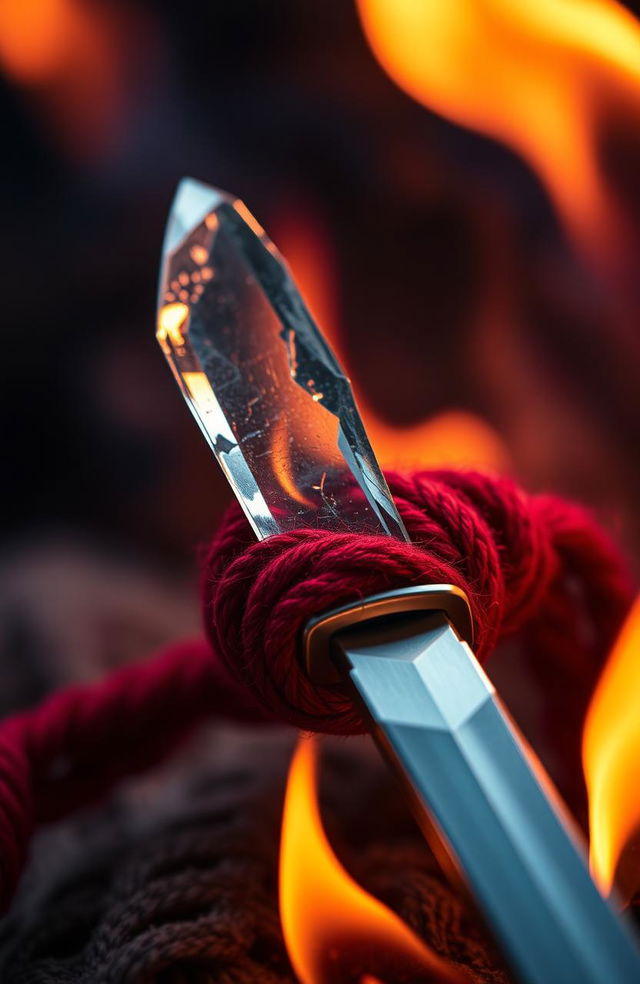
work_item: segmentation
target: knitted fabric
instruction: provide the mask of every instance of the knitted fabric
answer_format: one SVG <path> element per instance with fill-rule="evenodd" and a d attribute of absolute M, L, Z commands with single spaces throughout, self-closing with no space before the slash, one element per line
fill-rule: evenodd
<path fill-rule="evenodd" d="M 172 646 L 147 663 L 125 667 L 99 684 L 78 685 L 59 691 L 33 709 L 13 715 L 0 725 L 0 909 L 10 901 L 26 858 L 31 834 L 37 824 L 51 822 L 104 796 L 120 778 L 140 772 L 162 759 L 190 734 L 196 725 L 211 714 L 255 722 L 264 720 L 264 712 L 245 691 L 232 681 L 204 642 L 197 640 Z"/>
<path fill-rule="evenodd" d="M 551 667 L 556 681 L 573 681 L 586 695 L 631 599 L 630 586 L 616 553 L 585 511 L 551 497 L 528 497 L 509 481 L 472 474 L 432 472 L 405 478 L 391 476 L 391 489 L 414 543 L 404 543 L 383 537 L 301 530 L 255 543 L 239 510 L 234 507 L 205 556 L 203 583 L 205 626 L 213 646 L 210 652 L 199 642 L 176 647 L 149 664 L 123 669 L 102 684 L 78 687 L 57 694 L 36 708 L 8 719 L 0 727 L 0 903 L 6 906 L 13 895 L 35 824 L 57 818 L 105 794 L 114 782 L 163 758 L 204 716 L 221 715 L 244 719 L 280 719 L 307 729 L 345 734 L 363 729 L 362 723 L 344 690 L 314 687 L 305 677 L 296 658 L 301 629 L 310 617 L 344 602 L 390 588 L 429 582 L 451 582 L 467 592 L 475 621 L 478 657 L 485 659 L 499 638 L 524 627 L 535 643 L 538 665 Z M 562 710 L 567 741 L 576 741 L 576 722 Z"/>
<path fill-rule="evenodd" d="M 181 778 L 163 777 L 163 790 L 157 798 L 122 796 L 106 810 L 92 813 L 41 839 L 33 868 L 29 871 L 12 913 L 0 931 L 0 978 L 9 984 L 295 984 L 285 950 L 277 910 L 278 829 L 291 736 L 244 738 L 240 753 L 233 735 L 225 734 L 226 755 L 216 754 L 216 741 L 196 742 L 180 765 Z M 508 977 L 468 907 L 447 884 L 398 797 L 388 774 L 367 751 L 339 744 L 323 756 L 323 814 L 343 858 L 360 883 L 393 908 L 442 956 L 471 971 L 471 979 L 479 984 L 508 984 Z"/>

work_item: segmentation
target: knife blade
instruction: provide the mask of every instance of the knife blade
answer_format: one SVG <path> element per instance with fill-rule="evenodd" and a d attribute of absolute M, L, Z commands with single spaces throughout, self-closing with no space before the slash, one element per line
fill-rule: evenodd
<path fill-rule="evenodd" d="M 398 592 L 321 616 L 307 627 L 307 669 L 324 683 L 334 675 L 348 683 L 383 754 L 401 780 L 422 829 L 452 877 L 462 877 L 512 968 L 525 984 L 626 984 L 640 979 L 640 959 L 631 933 L 590 879 L 580 838 L 538 763 L 514 725 L 469 646 L 472 631 L 454 613 L 461 600 L 450 586 L 425 587 L 422 593 Z M 306 307 L 280 254 L 241 200 L 188 178 L 178 186 L 164 240 L 156 335 L 186 400 L 259 539 L 303 527 L 386 535 L 407 541 L 408 537 L 358 414 L 349 382 Z"/>

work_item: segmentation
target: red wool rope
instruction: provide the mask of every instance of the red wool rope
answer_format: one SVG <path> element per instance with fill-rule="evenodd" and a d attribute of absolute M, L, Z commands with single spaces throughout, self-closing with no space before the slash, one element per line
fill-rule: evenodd
<path fill-rule="evenodd" d="M 584 509 L 552 497 L 526 495 L 510 481 L 475 474 L 440 471 L 390 478 L 390 486 L 413 543 L 407 544 L 380 537 L 301 530 L 256 543 L 241 510 L 234 506 L 205 554 L 202 580 L 205 626 L 212 648 L 195 641 L 170 648 L 148 663 L 122 669 L 101 683 L 70 688 L 53 695 L 39 706 L 6 719 L 0 726 L 0 905 L 6 907 L 13 896 L 35 825 L 62 817 L 106 794 L 116 781 L 161 761 L 201 720 L 217 714 L 240 720 L 282 720 L 304 729 L 345 734 L 363 730 L 358 714 L 341 688 L 318 688 L 307 680 L 297 660 L 298 637 L 309 618 L 342 603 L 396 587 L 431 582 L 455 583 L 468 594 L 475 622 L 477 655 L 484 660 L 500 638 L 524 628 L 542 674 L 551 667 L 555 679 L 587 694 L 632 599 L 631 586 L 617 552 Z M 561 717 L 573 741 L 577 726 L 563 710 Z"/>

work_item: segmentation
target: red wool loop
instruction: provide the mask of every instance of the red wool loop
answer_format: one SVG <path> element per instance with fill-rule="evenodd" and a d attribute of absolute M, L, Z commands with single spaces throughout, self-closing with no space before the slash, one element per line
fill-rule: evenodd
<path fill-rule="evenodd" d="M 254 721 L 283 720 L 305 729 L 347 734 L 363 729 L 360 719 L 342 690 L 312 687 L 298 663 L 297 644 L 307 619 L 342 603 L 396 587 L 439 581 L 456 584 L 468 594 L 475 622 L 478 656 L 485 659 L 499 638 L 524 627 L 536 646 L 536 664 L 552 666 L 555 678 L 589 689 L 631 601 L 631 588 L 619 556 L 585 511 L 555 498 L 526 496 L 510 480 L 443 471 L 390 478 L 391 488 L 413 542 L 407 545 L 387 538 L 302 530 L 256 543 L 240 508 L 234 507 L 205 554 L 203 577 L 204 618 L 212 649 L 199 641 L 172 647 L 147 663 L 121 669 L 103 682 L 70 688 L 0 723 L 0 907 L 10 902 L 28 851 L 32 830 L 39 823 L 58 819 L 106 794 L 116 781 L 161 761 L 201 720 L 214 715 Z"/>
<path fill-rule="evenodd" d="M 273 715 L 303 729 L 343 734 L 364 730 L 358 713 L 341 687 L 323 688 L 309 682 L 298 659 L 298 646 L 305 624 L 313 616 L 350 601 L 390 589 L 424 583 L 453 583 L 465 591 L 470 601 L 476 632 L 476 654 L 484 661 L 499 640 L 540 617 L 549 605 L 572 627 L 590 612 L 594 624 L 591 644 L 580 655 L 583 675 L 591 680 L 631 601 L 630 582 L 616 552 L 584 509 L 549 496 L 527 496 L 511 480 L 472 473 L 433 470 L 408 477 L 388 476 L 392 493 L 413 542 L 409 544 L 382 537 L 299 530 L 256 543 L 239 508 L 234 505 L 204 558 L 203 599 L 205 623 L 212 645 L 227 667 Z M 573 579 L 578 596 L 571 598 Z"/>
<path fill-rule="evenodd" d="M 203 639 L 170 646 L 150 661 L 120 669 L 102 682 L 69 687 L 52 695 L 35 708 L 14 715 L 0 724 L 0 912 L 6 908 L 12 897 L 27 854 L 31 833 L 37 824 L 57 820 L 107 794 L 119 779 L 139 772 L 159 762 L 193 731 L 194 727 L 213 714 L 253 722 L 270 720 L 246 691 L 230 679 Z"/>

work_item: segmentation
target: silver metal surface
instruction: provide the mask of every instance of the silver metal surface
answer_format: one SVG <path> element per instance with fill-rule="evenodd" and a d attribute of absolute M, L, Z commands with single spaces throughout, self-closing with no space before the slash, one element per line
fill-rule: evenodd
<path fill-rule="evenodd" d="M 331 644 L 336 665 L 349 677 L 376 741 L 405 788 L 417 819 L 445 870 L 465 883 L 518 979 L 529 984 L 627 984 L 640 981 L 640 960 L 630 931 L 602 898 L 589 875 L 581 839 L 530 750 L 525 745 L 477 660 L 443 614 L 415 614 L 362 623 L 336 633 Z"/>
<path fill-rule="evenodd" d="M 340 682 L 343 676 L 330 655 L 330 639 L 341 630 L 372 619 L 387 618 L 401 614 L 434 611 L 444 613 L 461 638 L 472 646 L 474 640 L 473 623 L 468 600 L 464 592 L 456 586 L 444 584 L 429 584 L 395 590 L 378 594 L 333 610 L 309 621 L 305 629 L 302 646 L 304 666 L 308 677 L 316 684 L 328 686 Z"/>
<path fill-rule="evenodd" d="M 466 644 L 462 643 L 443 614 L 395 614 L 348 628 L 369 605 L 365 603 L 321 618 L 316 627 L 368 717 L 374 737 L 403 782 L 425 831 L 440 845 L 440 857 L 463 876 L 508 960 L 525 984 L 631 984 L 640 981 L 640 962 L 630 933 L 595 888 L 562 808 L 497 700 L 492 687 Z M 384 534 L 406 540 L 406 532 L 370 446 L 355 405 L 348 380 L 308 312 L 278 252 L 241 201 L 188 179 L 178 189 L 164 244 L 157 336 L 183 393 L 258 537 L 302 527 Z M 337 615 L 342 630 L 329 639 L 328 623 Z M 367 615 L 385 613 L 385 603 L 373 600 Z M 326 662 L 315 653 L 311 668 L 326 673 Z"/>

